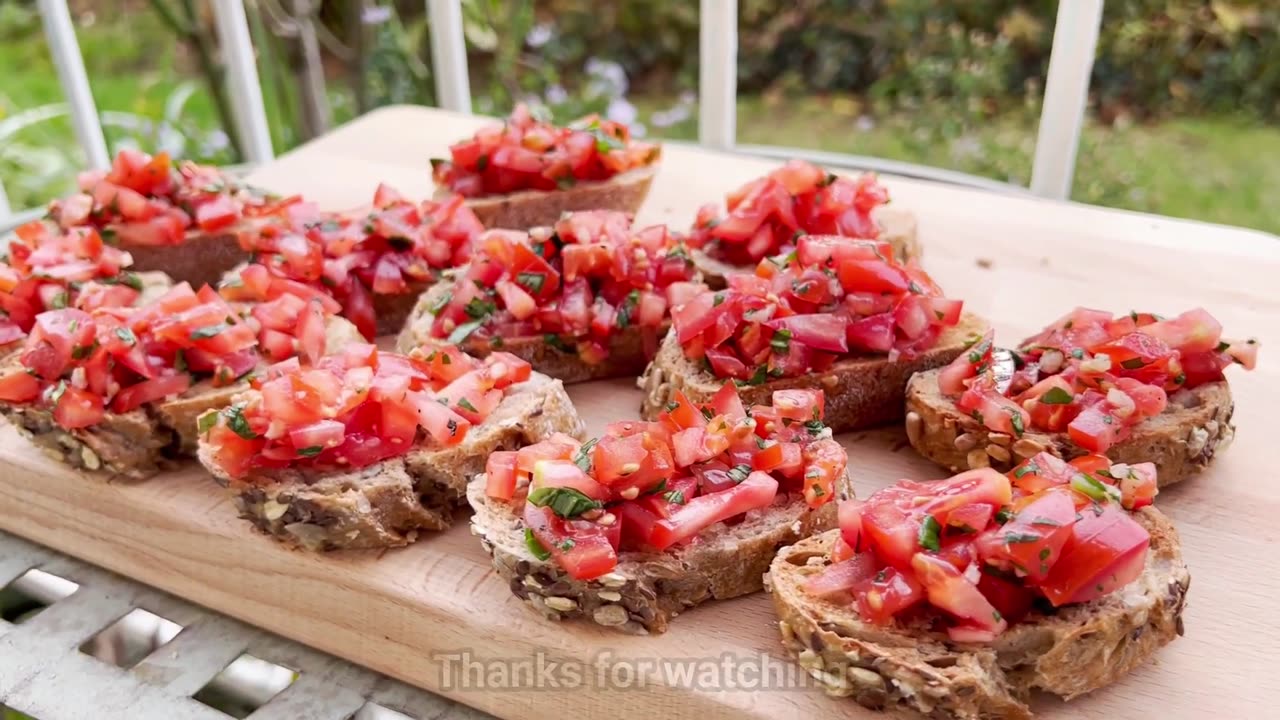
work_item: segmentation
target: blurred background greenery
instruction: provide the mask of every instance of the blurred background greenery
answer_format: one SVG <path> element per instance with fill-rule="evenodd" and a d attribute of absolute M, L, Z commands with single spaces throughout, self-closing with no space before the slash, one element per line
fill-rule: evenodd
<path fill-rule="evenodd" d="M 739 141 L 870 155 L 950 168 L 1022 185 L 1028 182 L 1057 0 L 993 0 L 941 3 L 924 0 L 739 0 Z M 1280 215 L 1270 202 L 1280 187 L 1280 3 L 1273 0 L 1114 0 L 1107 2 L 1073 196 L 1078 201 L 1280 231 Z M 640 125 L 649 136 L 695 139 L 699 4 L 690 0 L 463 0 L 475 111 L 502 115 L 517 99 L 545 104 L 562 121 L 593 110 Z M 401 102 L 433 103 L 427 28 L 423 0 L 247 0 L 276 152 L 281 152 L 372 107 Z M 203 0 L 71 0 L 94 93 L 112 146 L 136 145 L 212 162 L 233 163 L 240 157 L 218 80 L 221 71 L 211 17 Z M 14 208 L 38 205 L 69 187 L 81 160 L 61 105 L 62 97 L 32 0 L 0 0 L 0 134 L 0 175 Z"/>

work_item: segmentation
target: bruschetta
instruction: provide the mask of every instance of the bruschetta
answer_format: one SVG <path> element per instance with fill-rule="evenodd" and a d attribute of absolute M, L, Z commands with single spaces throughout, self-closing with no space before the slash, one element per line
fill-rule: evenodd
<path fill-rule="evenodd" d="M 670 308 L 678 306 L 702 289 L 685 247 L 661 225 L 635 228 L 627 214 L 609 211 L 572 212 L 552 226 L 527 232 L 490 230 L 479 240 L 471 264 L 452 279 L 446 279 L 422 295 L 398 341 L 401 351 L 424 345 L 461 345 L 467 352 L 479 356 L 498 348 L 529 360 L 535 369 L 570 383 L 584 380 L 638 375 L 656 351 L 670 323 Z"/>
<path fill-rule="evenodd" d="M 712 289 L 724 288 L 727 276 L 735 272 L 751 272 L 764 258 L 778 256 L 793 250 L 800 235 L 832 235 L 886 241 L 900 263 L 921 257 L 915 216 L 908 211 L 888 205 L 890 195 L 873 174 L 864 174 L 856 178 L 842 177 L 806 161 L 792 160 L 766 176 L 747 183 L 726 197 L 727 214 L 715 203 L 701 206 L 687 238 L 695 263 Z"/>
<path fill-rule="evenodd" d="M 246 378 L 263 367 L 268 354 L 259 339 L 269 331 L 288 336 L 287 354 L 313 357 L 344 346 L 358 337 L 352 325 L 326 312 L 319 303 L 293 299 L 247 307 L 230 304 L 207 286 L 196 292 L 181 282 L 150 303 L 133 307 L 63 308 L 39 314 L 21 348 L 8 356 L 0 369 L 0 414 L 37 445 L 72 466 L 131 479 L 144 479 L 195 453 L 197 415 L 207 409 L 226 406 L 233 395 L 247 387 Z M 277 330 L 265 326 L 260 318 L 268 319 Z"/>
<path fill-rule="evenodd" d="M 237 268 L 223 278 L 222 288 L 233 289 L 241 285 L 262 283 L 265 276 L 312 287 L 333 297 L 341 305 L 342 315 L 356 325 L 367 340 L 399 332 L 418 297 L 447 269 L 466 263 L 483 226 L 457 195 L 423 203 L 409 200 L 384 183 L 375 190 L 371 205 L 338 212 L 321 212 L 311 204 L 300 202 L 271 220 L 260 224 L 255 233 L 241 237 L 245 248 L 251 252 L 251 265 Z"/>
<path fill-rule="evenodd" d="M 761 403 L 777 389 L 816 387 L 827 391 L 827 423 L 836 433 L 901 420 L 904 390 L 912 373 L 950 363 L 970 341 L 986 332 L 986 322 L 962 311 L 962 301 L 946 298 L 933 280 L 914 262 L 903 264 L 894 259 L 887 242 L 809 235 L 799 238 L 795 252 L 761 261 L 754 274 L 731 274 L 726 289 L 704 292 L 672 311 L 672 328 L 639 383 L 645 392 L 641 415 L 655 418 L 679 391 L 697 402 L 705 402 L 725 380 L 734 380 L 747 403 Z"/>
<path fill-rule="evenodd" d="M 588 210 L 614 210 L 635 215 L 645 198 L 658 168 L 660 145 L 634 140 L 627 126 L 592 114 L 563 127 L 536 117 L 525 104 L 518 104 L 503 124 L 482 128 L 471 138 L 451 145 L 448 159 L 432 159 L 433 176 L 439 193 L 464 195 L 468 206 L 488 228 L 526 229 L 553 225 L 565 212 Z"/>
<path fill-rule="evenodd" d="M 1234 363 L 1252 370 L 1259 346 L 1255 340 L 1224 341 L 1221 326 L 1205 309 L 1195 309 L 1165 320 L 1147 312 L 1115 316 L 1110 312 L 1078 308 L 1011 350 L 996 349 L 990 332 L 947 367 L 913 376 L 907 391 L 907 435 L 918 452 L 953 471 L 989 465 L 1003 470 L 1044 450 L 1064 458 L 1099 452 L 1118 462 L 1155 462 L 1162 484 L 1173 484 L 1201 471 L 1234 436 L 1233 399 L 1223 371 Z"/>
<path fill-rule="evenodd" d="M 80 192 L 52 202 L 48 217 L 61 228 L 90 227 L 97 229 L 105 241 L 132 255 L 134 271 L 161 271 L 177 282 L 188 282 L 194 287 L 217 283 L 224 272 L 245 261 L 249 253 L 241 246 L 240 235 L 253 232 L 259 222 L 283 212 L 297 198 L 281 198 L 247 186 L 216 168 L 185 162 L 175 164 L 164 151 L 152 156 L 136 150 L 123 150 L 115 157 L 110 170 L 81 172 L 78 181 Z"/>
<path fill-rule="evenodd" d="M 411 543 L 421 531 L 448 528 L 455 507 L 464 503 L 466 481 L 483 470 L 490 454 L 557 437 L 581 437 L 583 426 L 560 382 L 532 372 L 528 363 L 505 353 L 493 353 L 481 362 L 453 348 L 403 355 L 378 351 L 375 346 L 357 343 L 307 366 L 294 359 L 270 367 L 227 407 L 201 415 L 199 458 L 216 479 L 230 490 L 243 517 L 274 538 L 311 550 L 394 547 Z"/>
<path fill-rule="evenodd" d="M 515 594 L 549 619 L 583 618 L 635 635 L 666 631 L 670 620 L 689 607 L 761 590 L 761 578 L 778 547 L 834 526 L 836 499 L 850 496 L 845 452 L 823 425 L 823 393 L 812 389 L 776 392 L 772 406 L 747 407 L 728 383 L 706 404 L 696 405 L 682 396 L 654 422 L 624 421 L 610 424 L 602 436 L 584 443 L 558 436 L 515 452 L 490 454 L 484 475 L 470 482 L 466 493 L 474 511 L 472 529 Z"/>
<path fill-rule="evenodd" d="M 935 719 L 1030 718 L 1030 691 L 1040 690 L 1070 699 L 1109 685 L 1152 658 L 1156 651 L 1183 633 L 1182 616 L 1190 579 L 1171 520 L 1149 504 L 1157 491 L 1153 464 L 1122 466 L 1099 456 L 1085 456 L 1070 464 L 1046 452 L 1023 463 L 1007 476 L 988 468 L 967 471 L 948 480 L 924 483 L 904 481 L 839 507 L 839 528 L 780 550 L 768 576 L 784 647 L 830 693 L 878 710 L 911 710 Z"/>

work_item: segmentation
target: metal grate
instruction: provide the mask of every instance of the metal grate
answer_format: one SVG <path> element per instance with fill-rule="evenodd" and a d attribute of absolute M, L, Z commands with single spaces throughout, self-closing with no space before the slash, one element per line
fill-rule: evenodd
<path fill-rule="evenodd" d="M 0 531 L 0 589 L 36 570 L 80 586 L 66 597 L 39 597 L 45 607 L 17 624 L 0 619 L 0 705 L 42 720 L 122 719 L 137 720 L 224 720 L 233 716 L 193 698 L 211 685 L 254 701 L 253 720 L 379 720 L 404 717 L 437 720 L 481 720 L 488 715 L 249 626 Z M 155 648 L 129 668 L 81 650 L 90 642 L 101 642 L 108 629 L 131 625 L 144 626 L 156 633 Z M 294 676 L 283 684 L 270 665 L 290 669 Z M 236 662 L 246 656 L 265 663 Z"/>

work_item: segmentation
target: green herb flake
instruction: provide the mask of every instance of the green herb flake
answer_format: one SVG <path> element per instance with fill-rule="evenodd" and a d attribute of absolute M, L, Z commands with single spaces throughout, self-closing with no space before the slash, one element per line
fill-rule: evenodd
<path fill-rule="evenodd" d="M 217 423 L 219 413 L 215 411 L 209 411 L 199 416 L 197 420 L 197 429 L 199 434 L 203 435 L 209 432 Z"/>
<path fill-rule="evenodd" d="M 528 502 L 540 507 L 550 507 L 557 516 L 566 519 L 574 518 L 588 511 L 603 508 L 602 503 L 592 499 L 576 489 L 564 487 L 542 487 L 532 490 L 527 497 Z"/>
<path fill-rule="evenodd" d="M 478 411 L 474 405 L 464 397 L 457 401 L 457 406 L 463 409 L 473 413 L 478 413 Z"/>
<path fill-rule="evenodd" d="M 452 301 L 452 293 L 443 293 L 431 301 L 428 307 L 429 312 L 433 315 L 437 315 Z"/>
<path fill-rule="evenodd" d="M 69 293 L 64 290 L 55 295 L 50 302 L 50 307 L 53 309 L 62 309 L 67 307 L 69 303 Z"/>
<path fill-rule="evenodd" d="M 789 352 L 792 333 L 790 330 L 783 328 L 774 331 L 770 344 L 774 351 L 780 354 L 785 354 Z"/>
<path fill-rule="evenodd" d="M 747 478 L 751 471 L 751 465 L 739 464 L 729 469 L 727 472 L 728 477 L 736 483 L 741 483 Z"/>
<path fill-rule="evenodd" d="M 530 528 L 525 528 L 524 532 L 524 536 L 526 547 L 538 560 L 545 561 L 549 559 L 551 555 L 536 537 Z"/>
<path fill-rule="evenodd" d="M 1006 506 L 1001 508 L 995 515 L 995 520 L 1002 525 L 1007 523 L 1013 518 L 1013 514 L 1011 508 Z"/>
<path fill-rule="evenodd" d="M 573 461 L 583 473 L 588 473 L 592 470 L 593 462 L 593 458 L 592 451 L 598 442 L 598 438 L 592 438 L 583 444 L 575 454 Z"/>
<path fill-rule="evenodd" d="M 628 294 L 618 309 L 616 317 L 616 324 L 618 328 L 625 329 L 631 324 L 631 320 L 634 314 L 640 298 L 640 294 L 639 290 L 632 290 Z"/>
<path fill-rule="evenodd" d="M 533 272 L 519 272 L 516 277 L 516 282 L 531 293 L 536 294 L 542 292 L 547 278 L 545 274 Z"/>
<path fill-rule="evenodd" d="M 464 310 L 469 317 L 477 320 L 481 320 L 496 312 L 497 308 L 496 303 L 490 300 L 479 298 L 474 298 L 465 305 Z"/>
<path fill-rule="evenodd" d="M 136 337 L 130 328 L 124 327 L 120 327 L 115 330 L 115 335 L 124 343 L 131 346 L 137 343 Z"/>
<path fill-rule="evenodd" d="M 549 346 L 558 351 L 565 353 L 571 353 L 575 350 L 557 335 L 553 333 L 544 334 L 544 342 Z"/>
<path fill-rule="evenodd" d="M 1040 541 L 1043 538 L 1039 535 L 1031 533 L 1007 533 L 1002 537 L 1006 544 L 1022 544 Z"/>
<path fill-rule="evenodd" d="M 1037 464 L 1033 462 L 1024 465 L 1015 470 L 1014 474 L 1015 478 L 1021 478 L 1028 474 L 1038 474 L 1041 470 Z"/>
<path fill-rule="evenodd" d="M 1106 502 L 1113 499 L 1113 492 L 1118 494 L 1118 490 L 1100 481 L 1085 473 L 1078 473 L 1071 480 L 1070 484 L 1073 489 L 1096 502 Z"/>
<path fill-rule="evenodd" d="M 462 343 L 483 325 L 484 320 L 474 320 L 457 325 L 447 338 L 448 343 L 456 345 Z"/>
<path fill-rule="evenodd" d="M 1076 359 L 1082 359 L 1084 356 L 1084 350 L 1081 348 L 1076 348 L 1071 351 L 1072 357 Z"/>
<path fill-rule="evenodd" d="M 1143 368 L 1146 364 L 1144 360 L 1138 356 L 1121 362 L 1120 365 L 1123 369 L 1134 370 Z"/>
<path fill-rule="evenodd" d="M 1023 421 L 1022 414 L 1018 409 L 1010 408 L 1008 410 L 1010 417 L 1010 422 L 1013 430 L 1016 437 L 1021 437 L 1025 434 L 1025 429 Z"/>
<path fill-rule="evenodd" d="M 305 457 L 313 457 L 318 455 L 325 449 L 321 446 L 309 446 L 311 447 L 302 448 L 297 451 L 300 456 Z"/>
<path fill-rule="evenodd" d="M 1054 405 L 1061 405 L 1070 404 L 1073 400 L 1072 394 L 1068 391 L 1060 387 L 1052 387 L 1040 397 L 1038 401 L 1043 404 Z"/>
<path fill-rule="evenodd" d="M 672 490 L 663 494 L 664 499 L 671 504 L 682 505 L 686 503 L 686 499 L 683 491 L 677 490 Z"/>
<path fill-rule="evenodd" d="M 926 515 L 921 525 L 918 535 L 918 542 L 919 546 L 927 550 L 937 552 L 940 548 L 940 540 L 941 528 L 937 520 L 931 515 Z"/>
<path fill-rule="evenodd" d="M 217 324 L 198 328 L 190 333 L 190 339 L 195 340 L 208 339 L 217 336 L 227 329 L 227 323 L 219 323 Z"/>
<path fill-rule="evenodd" d="M 258 435 L 252 430 L 248 421 L 243 414 L 243 407 L 240 405 L 232 405 L 221 412 L 227 421 L 227 426 L 240 437 L 250 440 L 258 438 Z"/>

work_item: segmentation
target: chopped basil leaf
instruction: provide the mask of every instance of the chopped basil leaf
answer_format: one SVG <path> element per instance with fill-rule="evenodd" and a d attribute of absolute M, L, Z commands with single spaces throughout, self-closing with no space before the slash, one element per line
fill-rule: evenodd
<path fill-rule="evenodd" d="M 814 483 L 811 487 L 813 494 L 815 498 L 824 496 L 825 492 L 820 485 Z"/>
<path fill-rule="evenodd" d="M 715 417 L 712 409 L 708 406 L 701 407 L 701 412 L 706 419 L 709 420 L 713 419 Z"/>
<path fill-rule="evenodd" d="M 1072 357 L 1078 359 L 1082 359 L 1084 355 L 1084 350 L 1080 348 L 1074 348 L 1071 353 Z"/>
<path fill-rule="evenodd" d="M 505 342 L 500 336 L 495 336 L 490 339 L 490 347 L 494 349 L 500 349 L 504 346 Z"/>
<path fill-rule="evenodd" d="M 429 304 L 428 309 L 432 315 L 437 315 L 452 301 L 452 293 L 443 293 L 437 297 Z"/>
<path fill-rule="evenodd" d="M 728 477 L 736 483 L 740 483 L 744 481 L 751 472 L 751 466 L 744 464 L 739 464 L 729 469 L 727 472 Z"/>
<path fill-rule="evenodd" d="M 616 324 L 618 328 L 625 329 L 630 325 L 632 316 L 634 313 L 640 297 L 640 290 L 631 290 L 620 305 L 616 317 Z"/>
<path fill-rule="evenodd" d="M 910 281 L 908 288 L 909 292 L 916 294 L 923 294 L 924 292 L 922 288 L 914 281 Z"/>
<path fill-rule="evenodd" d="M 180 349 L 175 354 L 174 368 L 178 372 L 187 372 L 188 368 L 188 364 L 186 359 L 184 350 Z"/>
<path fill-rule="evenodd" d="M 69 303 L 69 293 L 64 290 L 55 295 L 52 299 L 50 304 L 52 309 L 62 309 L 67 307 Z"/>
<path fill-rule="evenodd" d="M 561 542 L 557 547 L 563 552 L 567 552 L 571 550 L 576 544 L 575 540 L 571 538 L 567 538 Z"/>
<path fill-rule="evenodd" d="M 679 490 L 672 490 L 674 491 L 669 491 L 663 494 L 663 498 L 668 502 L 672 504 L 682 505 L 686 503 L 686 499 L 683 492 Z"/>
<path fill-rule="evenodd" d="M 203 327 L 195 330 L 190 333 L 190 339 L 195 340 L 206 339 L 214 337 L 227 330 L 227 323 L 219 323 L 217 324 Z"/>
<path fill-rule="evenodd" d="M 1180 385 L 1186 383 L 1186 377 L 1184 373 L 1180 373 L 1174 377 L 1174 383 Z"/>
<path fill-rule="evenodd" d="M 197 420 L 197 427 L 198 433 L 203 435 L 212 429 L 217 423 L 219 413 L 215 411 L 209 411 L 199 416 Z"/>
<path fill-rule="evenodd" d="M 79 346 L 74 348 L 71 355 L 73 360 L 82 360 L 86 358 L 97 348 L 98 344 L 96 339 L 93 344 L 88 346 Z"/>
<path fill-rule="evenodd" d="M 547 277 L 543 273 L 527 272 L 519 272 L 516 278 L 517 283 L 522 286 L 530 292 L 536 294 L 542 291 Z"/>
<path fill-rule="evenodd" d="M 1039 398 L 1039 403 L 1054 405 L 1070 404 L 1073 398 L 1072 394 L 1066 390 L 1060 387 L 1052 387 Z"/>
<path fill-rule="evenodd" d="M 1135 357 L 1120 363 L 1122 368 L 1132 370 L 1140 369 L 1146 365 L 1145 361 L 1139 357 Z"/>
<path fill-rule="evenodd" d="M 302 448 L 297 451 L 300 456 L 307 457 L 313 457 L 320 454 L 325 449 L 321 446 L 309 446 L 311 447 Z"/>
<path fill-rule="evenodd" d="M 259 437 L 253 431 L 243 413 L 243 409 L 241 405 L 233 405 L 222 411 L 223 416 L 227 419 L 227 427 L 242 438 L 251 440 Z"/>
<path fill-rule="evenodd" d="M 1222 341 L 1216 346 L 1216 352 L 1220 353 L 1225 352 L 1229 349 L 1230 345 L 1228 342 Z M 1124 363 L 1121 364 L 1124 366 Z"/>
<path fill-rule="evenodd" d="M 774 351 L 780 354 L 785 354 L 789 352 L 790 346 L 790 341 L 792 337 L 792 332 L 784 328 L 775 330 L 771 340 L 770 344 Z"/>
<path fill-rule="evenodd" d="M 463 409 L 473 413 L 477 413 L 478 411 L 473 404 L 464 397 L 457 402 L 457 406 Z"/>
<path fill-rule="evenodd" d="M 1042 539 L 1042 536 L 1031 533 L 1009 533 L 1002 536 L 1006 544 L 1019 544 L 1036 542 Z"/>
<path fill-rule="evenodd" d="M 592 438 L 583 444 L 574 456 L 573 461 L 583 473 L 589 473 L 593 465 L 593 460 L 592 451 L 598 442 L 598 438 Z"/>
<path fill-rule="evenodd" d="M 1013 515 L 1010 507 L 1002 507 L 995 515 L 995 520 L 1001 525 L 1005 524 L 1012 519 Z"/>
<path fill-rule="evenodd" d="M 982 414 L 979 410 L 976 409 L 971 412 L 971 415 L 977 422 L 985 424 L 984 418 Z"/>
<path fill-rule="evenodd" d="M 1038 556 L 1040 560 L 1047 560 L 1052 552 L 1049 546 L 1041 549 Z"/>
<path fill-rule="evenodd" d="M 454 328 L 447 338 L 447 342 L 456 345 L 461 343 L 483 325 L 484 320 L 474 320 L 469 322 L 463 323 Z"/>
<path fill-rule="evenodd" d="M 576 489 L 565 487 L 542 487 L 532 490 L 527 497 L 528 502 L 540 507 L 550 507 L 555 514 L 562 518 L 574 518 L 590 510 L 603 508 L 602 503 L 592 499 Z"/>
<path fill-rule="evenodd" d="M 55 405 L 59 402 L 66 390 L 67 386 L 66 382 L 61 379 L 57 385 L 47 392 L 49 403 Z"/>
<path fill-rule="evenodd" d="M 1037 474 L 1040 472 L 1040 468 L 1036 463 L 1032 462 L 1018 468 L 1014 473 L 1015 478 L 1021 478 L 1028 474 Z"/>
<path fill-rule="evenodd" d="M 136 337 L 130 328 L 124 327 L 120 327 L 115 330 L 116 336 L 123 342 L 131 346 L 136 344 L 137 341 Z"/>
<path fill-rule="evenodd" d="M 1010 422 L 1013 430 L 1016 437 L 1022 437 L 1025 432 L 1025 428 L 1023 423 L 1022 414 L 1018 410 L 1010 408 L 1008 411 L 1010 416 Z"/>
<path fill-rule="evenodd" d="M 491 300 L 479 298 L 474 298 L 465 305 L 464 310 L 468 316 L 474 319 L 483 319 L 494 313 L 497 309 L 496 303 Z"/>
<path fill-rule="evenodd" d="M 567 189 L 573 187 L 576 183 L 576 179 L 571 175 L 566 175 L 557 179 L 557 187 L 560 189 Z"/>
<path fill-rule="evenodd" d="M 713 307 L 718 306 L 724 302 L 724 297 L 722 293 L 715 293 L 713 297 Z"/>
<path fill-rule="evenodd" d="M 1079 473 L 1073 477 L 1070 484 L 1073 489 L 1097 502 L 1105 502 L 1113 498 L 1113 493 L 1118 494 L 1118 490 L 1099 481 L 1086 473 Z"/>
<path fill-rule="evenodd" d="M 552 333 L 544 334 L 544 343 L 561 352 L 568 353 L 573 353 L 573 348 L 567 344 L 557 335 Z"/>
<path fill-rule="evenodd" d="M 825 424 L 820 420 L 815 419 L 815 420 L 806 421 L 804 424 L 809 433 L 816 436 L 822 433 L 826 428 Z"/>
<path fill-rule="evenodd" d="M 530 528 L 525 528 L 524 533 L 526 548 L 539 560 L 544 561 L 549 559 L 551 555 L 543 546 L 536 537 Z"/>
<path fill-rule="evenodd" d="M 652 495 L 662 493 L 666 491 L 667 483 L 667 478 L 662 478 L 657 484 L 645 491 L 644 495 Z"/>
<path fill-rule="evenodd" d="M 767 380 L 767 368 L 762 365 L 757 367 L 753 375 L 747 381 L 735 380 L 735 383 L 741 385 L 759 385 L 764 384 Z"/>
<path fill-rule="evenodd" d="M 1031 522 L 1032 525 L 1041 526 L 1057 527 L 1062 525 L 1059 522 L 1050 518 L 1041 516 L 1034 518 Z"/>
<path fill-rule="evenodd" d="M 940 535 L 941 529 L 937 520 L 931 515 L 926 515 L 923 521 L 918 534 L 918 543 L 922 548 L 936 552 L 940 549 Z"/>

